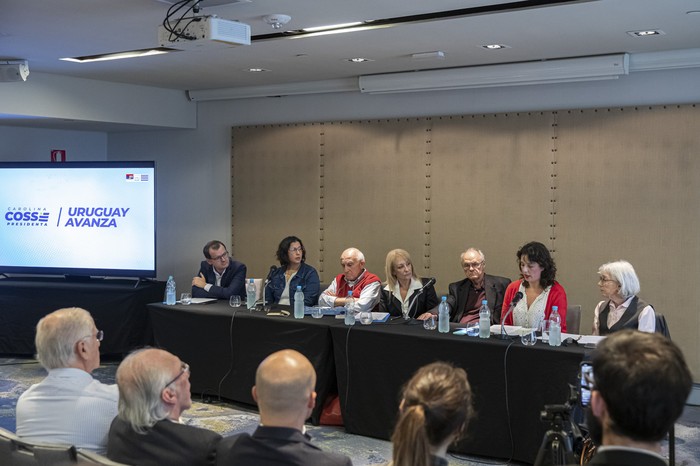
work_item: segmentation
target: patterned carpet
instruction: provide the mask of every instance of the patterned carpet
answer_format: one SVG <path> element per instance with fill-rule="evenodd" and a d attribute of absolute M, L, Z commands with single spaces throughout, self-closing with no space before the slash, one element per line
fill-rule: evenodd
<path fill-rule="evenodd" d="M 345 454 L 352 458 L 353 464 L 358 466 L 385 463 L 391 459 L 391 446 L 389 442 L 345 433 L 342 428 L 308 425 L 308 431 L 316 443 L 326 450 Z M 45 372 L 38 363 L 29 359 L 0 358 L 0 427 L 15 432 L 15 409 L 16 401 L 20 394 L 33 383 L 37 383 L 45 376 Z M 193 407 L 185 413 L 183 417 L 186 423 L 210 429 L 226 436 L 240 432 L 252 432 L 258 424 L 258 416 L 256 412 L 243 408 L 221 403 L 204 403 L 194 400 Z M 700 407 L 688 406 L 682 418 L 676 426 L 676 465 L 681 466 L 700 465 Z M 451 456 L 450 465 L 483 465 L 506 464 L 493 459 L 479 458 L 460 458 Z M 106 364 L 93 372 L 94 377 L 105 383 L 114 383 L 115 364 Z M 663 454 L 668 455 L 668 447 L 666 441 L 663 446 Z M 510 464 L 517 465 L 522 463 L 511 462 Z"/>

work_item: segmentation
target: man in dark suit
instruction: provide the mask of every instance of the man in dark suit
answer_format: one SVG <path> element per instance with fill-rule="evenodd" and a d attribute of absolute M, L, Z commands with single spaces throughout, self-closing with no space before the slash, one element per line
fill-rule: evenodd
<path fill-rule="evenodd" d="M 594 442 L 599 446 L 595 455 L 589 464 L 601 466 L 666 466 L 666 461 L 660 454 L 660 443 L 683 412 L 685 403 L 692 387 L 692 377 L 681 350 L 669 339 L 657 333 L 647 333 L 626 329 L 612 334 L 600 342 L 592 356 L 593 380 L 588 381 L 593 386 L 589 407 L 586 414 L 588 427 Z"/>
<path fill-rule="evenodd" d="M 460 281 L 450 284 L 448 288 L 449 292 L 447 301 L 450 306 L 450 321 L 464 323 L 478 322 L 479 316 L 479 311 L 483 299 L 487 300 L 491 313 L 491 324 L 500 324 L 501 313 L 505 291 L 511 280 L 507 278 L 485 274 L 485 256 L 479 249 L 469 248 L 461 254 L 460 259 L 466 278 Z"/>
<path fill-rule="evenodd" d="M 192 297 L 207 298 L 228 299 L 236 294 L 244 299 L 245 293 L 246 266 L 240 262 L 234 260 L 230 257 L 225 245 L 220 241 L 214 240 L 209 242 L 204 246 L 203 251 L 206 260 L 201 262 L 199 273 L 192 279 Z"/>
<path fill-rule="evenodd" d="M 258 367 L 252 394 L 258 405 L 260 416 L 260 425 L 252 435 L 245 433 L 226 438 L 219 445 L 217 456 L 217 465 L 253 466 L 308 465 L 321 466 L 347 466 L 352 464 L 348 457 L 335 453 L 325 452 L 311 442 L 305 431 L 304 421 L 309 418 L 316 401 L 316 374 L 314 368 L 306 357 L 294 350 L 281 350 L 267 357 Z"/>
<path fill-rule="evenodd" d="M 118 416 L 112 421 L 108 438 L 107 455 L 111 460 L 127 464 L 137 464 L 142 466 L 159 465 L 180 466 L 214 465 L 216 460 L 216 448 L 221 438 L 219 434 L 205 429 L 181 424 L 179 418 L 182 412 L 191 407 L 189 366 L 167 351 L 150 348 L 132 353 L 121 362 L 116 375 L 120 398 Z"/>

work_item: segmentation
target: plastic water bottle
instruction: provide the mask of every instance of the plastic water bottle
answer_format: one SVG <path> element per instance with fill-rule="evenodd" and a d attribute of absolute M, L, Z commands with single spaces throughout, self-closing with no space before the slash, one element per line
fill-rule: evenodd
<path fill-rule="evenodd" d="M 348 293 L 345 305 L 345 316 L 344 321 L 345 325 L 351 326 L 355 324 L 356 319 L 355 318 L 355 312 L 354 310 L 355 300 L 352 295 L 352 291 L 348 291 Z"/>
<path fill-rule="evenodd" d="M 488 305 L 487 300 L 482 300 L 482 304 L 479 313 L 479 338 L 490 338 L 491 313 Z"/>
<path fill-rule="evenodd" d="M 304 294 L 301 285 L 296 286 L 296 291 L 294 295 L 294 318 L 299 319 L 304 319 Z"/>
<path fill-rule="evenodd" d="M 246 286 L 247 304 L 247 309 L 254 309 L 256 301 L 256 289 L 253 277 L 251 278 Z"/>
<path fill-rule="evenodd" d="M 166 293 L 165 305 L 176 305 L 176 284 L 174 279 L 172 275 L 170 275 L 166 283 Z"/>
<path fill-rule="evenodd" d="M 552 311 L 549 320 L 550 324 L 549 339 L 549 346 L 561 346 L 561 317 L 558 312 L 558 306 L 552 306 Z"/>
<path fill-rule="evenodd" d="M 449 306 L 446 301 L 446 296 L 442 296 L 442 299 L 438 309 L 438 331 L 441 333 L 448 333 L 450 329 L 449 324 L 450 313 L 449 312 Z"/>

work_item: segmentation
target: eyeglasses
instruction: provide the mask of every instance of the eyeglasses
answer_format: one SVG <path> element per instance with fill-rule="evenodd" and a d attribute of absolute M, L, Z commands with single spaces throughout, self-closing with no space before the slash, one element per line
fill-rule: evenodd
<path fill-rule="evenodd" d="M 166 388 L 170 385 L 177 381 L 183 374 L 191 372 L 190 371 L 190 365 L 184 362 L 181 362 L 181 370 L 178 375 L 169 382 L 166 384 L 164 388 Z"/>
<path fill-rule="evenodd" d="M 463 263 L 462 265 L 464 270 L 473 269 L 477 269 L 481 267 L 483 265 L 483 261 L 480 262 L 467 263 Z"/>
<path fill-rule="evenodd" d="M 289 251 L 290 253 L 303 252 L 303 247 L 297 247 L 293 248 L 290 248 Z"/>
<path fill-rule="evenodd" d="M 600 277 L 598 281 L 599 284 L 603 284 L 607 282 L 617 282 L 617 281 L 613 279 L 609 279 L 602 277 Z"/>
<path fill-rule="evenodd" d="M 100 342 L 103 340 L 104 336 L 104 331 L 100 330 L 97 330 L 97 332 L 94 336 L 95 339 Z M 93 335 L 89 335 L 82 337 L 81 340 L 87 338 L 93 338 Z"/>
<path fill-rule="evenodd" d="M 224 262 L 228 257 L 228 253 L 227 251 L 222 254 L 216 257 L 212 257 L 211 261 L 212 260 L 215 261 L 219 261 Z"/>

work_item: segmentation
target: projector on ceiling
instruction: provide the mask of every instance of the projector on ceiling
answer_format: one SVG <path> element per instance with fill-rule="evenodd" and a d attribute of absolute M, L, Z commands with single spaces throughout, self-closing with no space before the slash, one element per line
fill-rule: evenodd
<path fill-rule="evenodd" d="M 250 45 L 250 26 L 236 21 L 227 20 L 211 16 L 201 16 L 197 17 L 183 18 L 172 26 L 172 32 L 167 30 L 162 24 L 158 28 L 158 37 L 160 46 L 183 50 L 196 50 L 215 47 L 228 47 L 240 45 Z"/>

